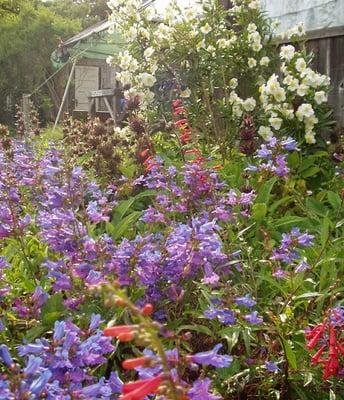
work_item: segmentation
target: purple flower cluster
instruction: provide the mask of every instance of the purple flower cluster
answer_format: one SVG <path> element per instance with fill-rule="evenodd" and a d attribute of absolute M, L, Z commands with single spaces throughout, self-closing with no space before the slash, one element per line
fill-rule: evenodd
<path fill-rule="evenodd" d="M 34 291 L 30 297 L 28 295 L 25 299 L 18 297 L 14 298 L 12 308 L 17 314 L 21 318 L 27 318 L 38 319 L 40 315 L 41 309 L 47 300 L 49 296 L 43 289 L 41 286 L 37 286 Z"/>
<path fill-rule="evenodd" d="M 186 360 L 190 365 L 193 370 L 197 370 L 199 366 L 209 366 L 217 368 L 226 368 L 230 366 L 233 360 L 233 356 L 219 354 L 219 350 L 222 348 L 222 344 L 218 344 L 211 350 L 190 355 L 185 356 Z M 203 379 L 197 379 L 188 391 L 189 398 L 196 400 L 201 400 L 205 399 L 214 400 L 218 400 L 223 397 L 213 395 L 210 391 L 211 380 L 208 378 Z M 143 352 L 144 356 L 149 358 L 155 365 L 152 367 L 137 367 L 136 370 L 138 373 L 140 379 L 149 379 L 162 373 L 163 371 L 160 358 L 150 350 L 145 349 Z M 176 367 L 181 358 L 176 349 L 164 351 L 171 370 L 171 375 L 174 377 L 178 376 Z M 186 382 L 181 381 L 182 386 L 186 384 Z"/>
<path fill-rule="evenodd" d="M 201 279 L 205 284 L 216 285 L 222 276 L 227 274 L 228 257 L 222 252 L 223 245 L 218 232 L 220 228 L 215 220 L 199 219 L 194 218 L 187 223 L 176 223 L 171 226 L 170 231 L 165 236 L 160 233 L 137 237 L 131 241 L 124 239 L 115 251 L 112 264 L 121 284 L 127 285 L 134 281 L 138 283 L 145 288 L 145 297 L 151 302 L 156 302 L 163 297 L 167 297 L 175 301 L 180 301 L 183 296 L 183 283 L 196 279 Z"/>
<path fill-rule="evenodd" d="M 4 257 L 0 257 L 0 280 L 1 284 L 0 289 L 0 301 L 2 301 L 2 300 L 6 294 L 10 291 L 11 288 L 8 282 L 6 282 L 5 271 L 8 267 L 8 264 L 5 258 Z"/>
<path fill-rule="evenodd" d="M 37 173 L 41 189 L 38 197 L 36 221 L 40 229 L 40 236 L 47 245 L 50 252 L 54 256 L 44 262 L 53 285 L 53 292 L 68 291 L 75 293 L 75 297 L 69 296 L 64 305 L 70 308 L 75 308 L 84 300 L 84 296 L 79 293 L 91 286 L 97 285 L 105 281 L 111 269 L 112 254 L 114 250 L 114 242 L 106 235 L 99 236 L 95 239 L 88 235 L 91 225 L 109 220 L 109 215 L 115 203 L 112 199 L 114 195 L 114 188 L 109 188 L 103 192 L 95 182 L 89 182 L 80 167 L 69 167 L 56 151 L 50 151 L 39 161 L 39 169 Z"/>
<path fill-rule="evenodd" d="M 217 319 L 221 324 L 226 325 L 233 325 L 237 323 L 237 318 L 240 314 L 240 311 L 235 309 L 231 309 L 224 305 L 222 301 L 218 299 L 213 299 L 212 304 L 204 313 L 205 317 L 211 320 Z M 234 301 L 237 306 L 243 307 L 250 310 L 251 312 L 243 316 L 243 319 L 250 324 L 259 324 L 263 322 L 263 319 L 259 316 L 257 311 L 252 311 L 251 309 L 256 305 L 256 301 L 249 295 L 247 295 L 240 297 L 235 298 Z"/>
<path fill-rule="evenodd" d="M 31 221 L 30 215 L 25 212 L 23 197 L 25 198 L 24 191 L 32 186 L 35 182 L 34 172 L 36 169 L 36 164 L 31 152 L 24 144 L 15 142 L 14 151 L 12 157 L 7 157 L 5 152 L 0 152 L 0 239 L 11 237 L 20 238 Z"/>
<path fill-rule="evenodd" d="M 129 285 L 135 282 L 145 288 L 145 299 L 155 303 L 165 296 L 174 301 L 181 301 L 184 294 L 185 282 L 197 279 L 210 286 L 215 286 L 230 273 L 229 264 L 229 256 L 224 253 L 222 240 L 220 236 L 223 229 L 221 222 L 235 222 L 239 216 L 247 216 L 255 195 L 253 191 L 241 193 L 237 191 L 226 189 L 226 185 L 220 181 L 217 175 L 214 171 L 199 164 L 186 164 L 184 168 L 180 173 L 173 167 L 165 168 L 159 159 L 149 175 L 136 180 L 137 185 L 144 185 L 150 189 L 157 189 L 158 193 L 155 197 L 153 204 L 144 213 L 142 220 L 150 225 L 156 223 L 165 225 L 162 232 L 140 235 L 133 240 L 124 239 L 115 250 L 112 267 L 122 285 Z M 155 230 L 150 227 L 146 230 Z"/>
<path fill-rule="evenodd" d="M 286 233 L 282 234 L 282 238 L 281 243 L 279 247 L 274 249 L 272 255 L 271 260 L 279 263 L 273 274 L 276 278 L 284 278 L 288 277 L 288 272 L 280 267 L 281 263 L 287 266 L 293 266 L 296 273 L 302 272 L 310 268 L 308 263 L 306 257 L 301 257 L 300 248 L 304 248 L 312 246 L 313 242 L 314 236 L 307 233 L 308 232 L 302 233 L 300 232 L 299 228 L 293 228 L 290 233 Z"/>
<path fill-rule="evenodd" d="M 245 169 L 250 172 L 258 172 L 263 175 L 271 175 L 280 177 L 284 177 L 288 175 L 290 170 L 287 164 L 287 156 L 286 152 L 297 151 L 297 142 L 293 139 L 289 137 L 284 140 L 279 140 L 275 137 L 273 137 L 267 141 L 267 143 L 262 144 L 260 148 L 256 151 L 255 158 L 257 161 L 256 165 L 251 165 Z"/>
<path fill-rule="evenodd" d="M 112 399 L 115 393 L 120 393 L 122 384 L 116 373 L 112 373 L 108 380 L 95 378 L 90 372 L 90 368 L 100 366 L 107 361 L 106 356 L 114 350 L 109 338 L 103 336 L 102 331 L 97 330 L 100 320 L 100 315 L 93 315 L 88 329 L 82 330 L 70 322 L 58 321 L 57 320 L 51 341 L 43 338 L 38 339 L 33 343 L 21 345 L 18 349 L 19 355 L 24 358 L 25 365 L 22 369 L 13 360 L 7 346 L 2 345 L 0 349 L 0 356 L 3 362 L 11 372 L 7 378 L 2 377 L 0 387 L 0 398 L 12 399 L 21 398 L 34 399 L 44 395 L 48 399 L 69 399 L 73 398 L 84 399 Z"/>
<path fill-rule="evenodd" d="M 223 398 L 220 396 L 215 395 L 210 392 L 209 392 L 211 384 L 211 380 L 209 378 L 205 378 L 203 379 L 199 379 L 194 382 L 192 387 L 188 392 L 188 397 L 192 400 L 219 400 Z"/>
<path fill-rule="evenodd" d="M 162 162 L 158 159 L 154 167 L 148 176 L 140 178 L 136 180 L 136 184 L 143 184 L 150 189 L 156 189 L 159 193 L 155 196 L 154 206 L 148 208 L 143 215 L 142 220 L 148 223 L 164 223 L 168 225 L 177 219 L 185 219 L 185 217 L 205 217 L 210 220 L 214 219 L 218 221 L 231 222 L 235 222 L 238 216 L 247 216 L 249 208 L 252 204 L 255 197 L 254 191 L 241 193 L 232 189 L 229 190 L 224 182 L 221 182 L 216 172 L 199 163 L 187 163 L 179 174 L 174 166 L 167 168 L 163 166 Z"/>

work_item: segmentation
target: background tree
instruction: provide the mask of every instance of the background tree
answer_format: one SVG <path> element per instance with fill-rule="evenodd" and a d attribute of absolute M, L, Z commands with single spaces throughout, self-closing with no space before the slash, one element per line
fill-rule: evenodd
<path fill-rule="evenodd" d="M 39 0 L 8 0 L 0 1 L 0 94 L 0 123 L 9 123 L 14 113 L 14 105 L 19 102 L 23 93 L 31 93 L 42 82 L 51 75 L 54 71 L 50 58 L 51 54 L 60 42 L 74 35 L 84 28 L 106 17 L 106 0 L 91 1 L 57 0 L 46 2 Z M 52 120 L 60 103 L 67 72 L 67 70 L 58 74 L 33 96 L 33 101 L 40 106 L 40 113 L 44 120 Z"/>

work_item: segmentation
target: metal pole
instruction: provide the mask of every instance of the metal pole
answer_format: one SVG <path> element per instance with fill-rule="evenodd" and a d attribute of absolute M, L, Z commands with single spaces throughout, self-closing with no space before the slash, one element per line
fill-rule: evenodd
<path fill-rule="evenodd" d="M 72 79 L 76 64 L 77 60 L 76 58 L 73 63 L 69 77 L 67 82 L 62 100 L 55 122 L 53 130 L 55 130 L 58 123 L 60 119 L 65 101 L 66 100 L 70 84 L 71 84 Z"/>

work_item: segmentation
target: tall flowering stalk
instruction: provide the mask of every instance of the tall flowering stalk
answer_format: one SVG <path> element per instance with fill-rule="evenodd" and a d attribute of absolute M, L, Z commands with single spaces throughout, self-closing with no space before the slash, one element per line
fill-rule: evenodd
<path fill-rule="evenodd" d="M 125 370 L 137 370 L 141 379 L 123 385 L 121 400 L 144 400 L 148 394 L 158 394 L 167 399 L 180 400 L 192 399 L 199 400 L 207 398 L 219 399 L 222 397 L 209 394 L 210 379 L 198 379 L 191 386 L 184 381 L 181 374 L 185 369 L 185 363 L 221 368 L 228 367 L 232 361 L 232 357 L 218 354 L 222 344 L 217 345 L 213 350 L 191 355 L 181 355 L 177 349 L 166 351 L 163 341 L 178 339 L 175 334 L 167 330 L 160 324 L 151 320 L 150 316 L 153 311 L 153 306 L 148 303 L 140 308 L 133 304 L 122 290 L 113 286 L 108 286 L 107 291 L 114 293 L 108 304 L 112 303 L 128 309 L 136 323 L 131 325 L 111 326 L 104 329 L 105 336 L 115 337 L 120 342 L 128 342 L 133 341 L 140 345 L 144 345 L 146 349 L 143 356 L 126 360 L 121 364 Z"/>
<path fill-rule="evenodd" d="M 309 350 L 318 349 L 311 359 L 311 365 L 320 365 L 323 370 L 323 379 L 326 380 L 332 377 L 342 377 L 344 373 L 344 338 L 342 334 L 344 326 L 344 311 L 343 307 L 339 306 L 329 310 L 322 323 L 306 330 L 305 335 L 307 343 L 307 347 Z"/>

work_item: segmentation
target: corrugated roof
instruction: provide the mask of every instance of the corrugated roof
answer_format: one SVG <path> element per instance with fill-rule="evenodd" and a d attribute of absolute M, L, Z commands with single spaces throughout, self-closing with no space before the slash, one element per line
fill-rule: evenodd
<path fill-rule="evenodd" d="M 67 46 L 67 47 L 87 38 L 94 34 L 101 32 L 105 30 L 109 29 L 112 24 L 112 22 L 108 20 L 104 20 L 84 30 L 73 37 L 67 40 L 63 43 L 63 46 Z"/>

